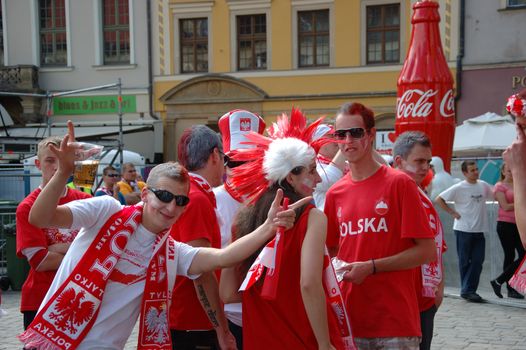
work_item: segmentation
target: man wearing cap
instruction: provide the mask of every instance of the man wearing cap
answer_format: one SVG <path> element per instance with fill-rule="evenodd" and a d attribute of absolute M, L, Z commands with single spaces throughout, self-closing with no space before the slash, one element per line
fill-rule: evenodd
<path fill-rule="evenodd" d="M 230 160 L 238 149 L 249 148 L 253 147 L 242 143 L 248 140 L 243 136 L 251 131 L 263 134 L 265 127 L 265 122 L 261 117 L 251 112 L 244 110 L 233 110 L 223 115 L 220 119 L 218 123 L 222 138 L 223 147 L 226 157 L 226 178 L 225 182 L 222 186 L 214 188 L 214 192 L 217 202 L 217 211 L 221 234 L 221 247 L 223 248 L 231 243 L 232 231 L 232 224 L 235 216 L 243 201 L 240 195 L 236 193 L 230 182 L 231 169 L 241 164 Z M 238 349 L 242 349 L 242 308 L 241 303 L 231 303 L 224 305 L 225 314 L 228 320 L 229 327 L 236 339 Z"/>
<path fill-rule="evenodd" d="M 221 140 L 218 134 L 206 126 L 202 125 L 195 125 L 184 131 L 178 145 L 178 159 L 189 171 L 190 178 L 189 203 L 178 221 L 172 226 L 171 235 L 176 240 L 195 247 L 206 247 L 221 248 L 221 237 L 216 212 L 216 198 L 211 188 L 221 185 L 224 173 L 224 155 Z M 215 273 L 208 273 L 193 281 L 187 278 L 181 278 L 176 281 L 173 292 L 170 313 L 170 327 L 172 338 L 173 349 L 235 349 L 235 340 L 230 332 L 219 297 L 218 288 L 219 270 Z"/>

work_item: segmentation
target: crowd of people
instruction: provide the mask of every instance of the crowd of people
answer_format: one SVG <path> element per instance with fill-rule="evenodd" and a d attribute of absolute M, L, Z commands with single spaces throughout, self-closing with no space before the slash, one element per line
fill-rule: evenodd
<path fill-rule="evenodd" d="M 29 261 L 31 270 L 22 292 L 21 308 L 25 331 L 19 337 L 27 349 L 122 349 L 139 318 L 138 349 L 431 349 L 434 317 L 443 299 L 444 273 L 442 255 L 447 250 L 441 219 L 423 188 L 428 181 L 432 154 L 432 143 L 423 132 L 406 132 L 398 136 L 393 148 L 391 168 L 374 149 L 376 130 L 373 110 L 357 102 L 344 104 L 337 112 L 334 126 L 323 124 L 321 119 L 309 124 L 299 109 L 279 117 L 268 129 L 260 116 L 246 110 L 234 110 L 219 118 L 220 135 L 202 124 L 186 129 L 178 144 L 178 162 L 166 162 L 153 168 L 144 182 L 138 179 L 134 164 L 125 163 L 120 171 L 110 165 L 103 170 L 103 184 L 93 197 L 65 186 L 74 168 L 76 147 L 72 123 L 63 139 L 47 138 L 39 144 L 36 164 L 42 173 L 42 185 L 25 199 L 17 211 L 17 253 Z M 520 125 L 526 125 L 525 117 L 517 117 L 518 138 L 503 155 L 506 164 L 501 182 L 494 188 L 479 180 L 476 163 L 464 162 L 461 169 L 467 179 L 438 194 L 437 204 L 453 216 L 461 278 L 461 296 L 470 301 L 481 301 L 476 291 L 484 257 L 484 233 L 488 230 L 483 199 L 496 197 L 500 205 L 498 230 L 506 255 L 503 273 L 490 283 L 498 296 L 502 284 L 514 279 L 525 252 L 518 240 L 510 241 L 511 229 L 526 242 L 526 219 L 522 214 L 526 206 L 526 137 Z M 522 297 L 508 284 L 508 297 Z"/>

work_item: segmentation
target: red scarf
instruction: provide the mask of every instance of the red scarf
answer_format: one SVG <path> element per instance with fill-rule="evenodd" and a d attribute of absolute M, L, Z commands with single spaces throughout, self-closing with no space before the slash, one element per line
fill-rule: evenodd
<path fill-rule="evenodd" d="M 421 199 L 432 230 L 435 234 L 434 240 L 437 254 L 437 259 L 432 262 L 421 265 L 421 273 L 423 286 L 422 291 L 422 295 L 425 297 L 436 298 L 436 292 L 442 280 L 443 276 L 442 266 L 444 241 L 442 225 L 440 219 L 434 210 L 431 203 L 422 189 L 418 188 Z"/>
<path fill-rule="evenodd" d="M 526 294 L 526 256 L 525 256 L 516 272 L 508 282 L 509 285 L 522 294 Z"/>
<path fill-rule="evenodd" d="M 206 180 L 201 176 L 197 174 L 191 173 L 189 173 L 191 182 L 195 185 L 208 197 L 214 208 L 216 208 L 216 199 L 212 188 Z"/>
<path fill-rule="evenodd" d="M 40 311 L 26 331 L 18 337 L 29 348 L 34 347 L 41 349 L 76 349 L 88 333 L 96 320 L 103 297 L 106 284 L 124 250 L 129 239 L 142 221 L 142 206 L 128 206 L 111 216 L 103 226 L 86 252 L 70 275 Z M 167 271 L 166 258 L 175 258 L 175 244 L 173 240 L 167 240 L 168 232 L 158 234 L 153 256 L 148 267 L 141 309 L 140 331 L 138 349 L 171 349 L 167 311 L 170 298 L 168 286 L 173 283 L 173 271 Z"/>

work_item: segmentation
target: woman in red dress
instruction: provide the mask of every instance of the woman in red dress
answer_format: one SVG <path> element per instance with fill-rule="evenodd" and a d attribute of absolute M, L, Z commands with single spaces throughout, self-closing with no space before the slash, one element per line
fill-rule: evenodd
<path fill-rule="evenodd" d="M 266 246 L 261 253 L 256 254 L 236 268 L 222 271 L 220 293 L 225 302 L 243 301 L 243 344 L 245 349 L 351 349 L 353 344 L 346 315 L 334 311 L 344 304 L 330 303 L 327 290 L 337 290 L 337 283 L 328 284 L 323 274 L 334 274 L 325 251 L 326 228 L 327 220 L 325 214 L 311 203 L 298 209 L 296 214 L 297 220 L 293 228 L 284 232 Z M 270 139 L 261 135 L 250 137 L 250 141 L 260 146 L 240 153 L 238 160 L 247 162 L 234 170 L 233 183 L 238 192 L 246 197 L 249 204 L 240 211 L 234 225 L 235 238 L 239 238 L 250 232 L 251 227 L 255 227 L 266 220 L 265 208 L 269 208 L 277 190 L 281 188 L 291 203 L 311 195 L 321 179 L 316 170 L 316 154 L 321 144 L 331 141 L 325 140 L 310 142 L 318 121 L 305 128 L 305 118 L 298 110 L 293 110 L 290 122 L 285 115 L 269 130 Z M 241 284 L 244 292 L 237 292 Z"/>

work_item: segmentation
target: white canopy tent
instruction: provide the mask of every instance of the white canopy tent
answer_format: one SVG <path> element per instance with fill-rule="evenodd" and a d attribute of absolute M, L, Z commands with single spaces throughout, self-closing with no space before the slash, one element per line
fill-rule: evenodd
<path fill-rule="evenodd" d="M 466 120 L 463 124 L 456 127 L 453 149 L 453 155 L 457 157 L 475 157 L 498 156 L 512 143 L 516 136 L 515 124 L 510 116 L 501 116 L 491 112 L 488 112 L 483 115 Z"/>

